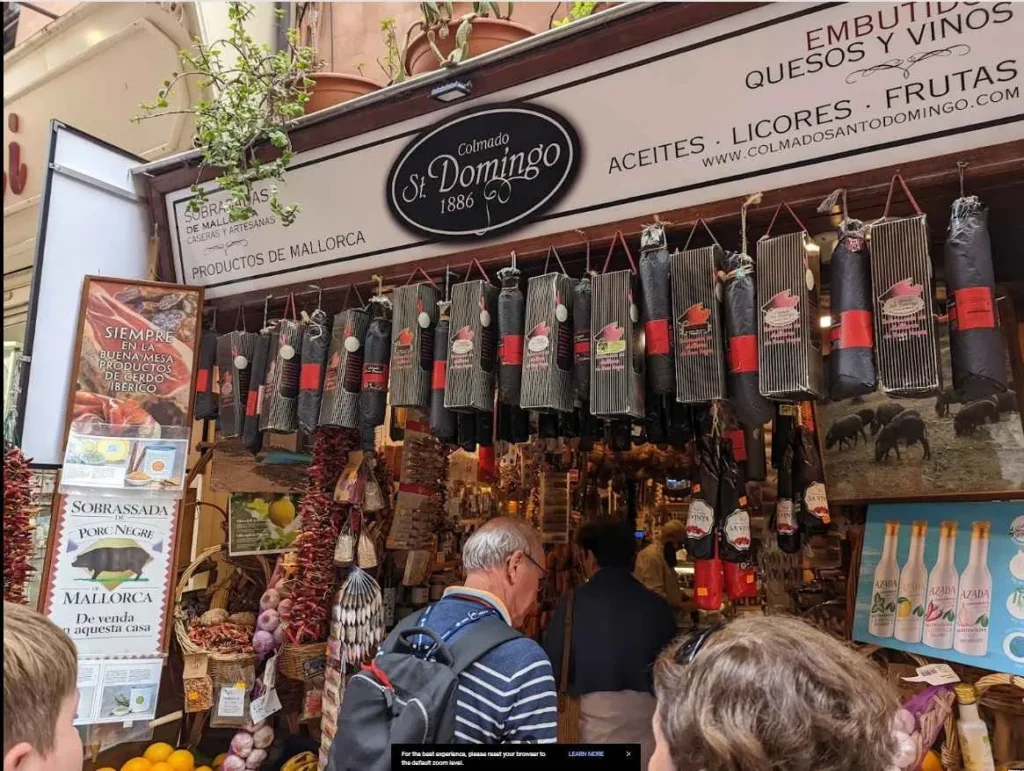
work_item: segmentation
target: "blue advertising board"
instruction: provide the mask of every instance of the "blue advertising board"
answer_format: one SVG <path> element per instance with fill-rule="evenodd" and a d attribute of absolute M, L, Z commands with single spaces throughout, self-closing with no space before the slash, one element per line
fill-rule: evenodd
<path fill-rule="evenodd" d="M 1024 502 L 883 504 L 869 506 L 861 561 L 853 636 L 858 641 L 996 671 L 1024 675 Z"/>

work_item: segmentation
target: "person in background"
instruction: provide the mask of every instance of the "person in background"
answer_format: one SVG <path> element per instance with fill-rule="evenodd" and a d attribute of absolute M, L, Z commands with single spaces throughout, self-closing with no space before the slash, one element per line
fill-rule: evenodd
<path fill-rule="evenodd" d="M 894 767 L 897 747 L 893 721 L 899 704 L 896 694 L 869 660 L 847 645 L 795 617 L 750 615 L 688 635 L 661 655 L 655 667 L 656 712 L 653 723 L 657 746 L 648 771 L 764 771 L 887 771 Z"/>
<path fill-rule="evenodd" d="M 670 520 L 662 526 L 660 537 L 639 552 L 636 559 L 635 576 L 645 587 L 662 597 L 677 611 L 684 607 L 683 597 L 678 577 L 673 568 L 666 559 L 666 552 L 670 549 L 674 552 L 683 547 L 686 539 L 685 527 L 679 520 Z"/>
<path fill-rule="evenodd" d="M 78 704 L 76 650 L 71 640 L 50 620 L 25 606 L 3 602 L 3 719 L 4 771 L 82 771 L 83 751 L 79 733 L 73 724 Z"/>
<path fill-rule="evenodd" d="M 456 708 L 455 742 L 474 744 L 526 743 L 555 743 L 557 738 L 557 710 L 555 681 L 550 662 L 539 644 L 526 636 L 502 643 L 489 651 L 460 674 Z M 520 628 L 537 603 L 540 584 L 545 575 L 543 546 L 539 534 L 522 519 L 499 517 L 487 522 L 472 534 L 463 545 L 462 559 L 466 577 L 464 585 L 449 587 L 441 600 L 427 609 L 416 624 L 436 631 L 447 642 L 456 643 L 462 635 L 472 635 L 474 625 L 470 619 L 481 617 L 481 613 L 496 614 L 513 628 Z"/>
<path fill-rule="evenodd" d="M 604 520 L 583 525 L 577 538 L 589 581 L 561 600 L 555 609 L 544 636 L 544 647 L 552 663 L 556 682 L 560 682 L 565 636 L 565 617 L 570 601 L 572 609 L 568 686 L 569 694 L 580 698 L 580 741 L 587 743 L 640 743 L 644 769 L 655 746 L 650 720 L 655 708 L 652 674 L 653 664 L 659 653 L 677 634 L 675 614 L 666 601 L 645 588 L 631 573 L 635 551 L 633 530 L 622 520 Z"/>

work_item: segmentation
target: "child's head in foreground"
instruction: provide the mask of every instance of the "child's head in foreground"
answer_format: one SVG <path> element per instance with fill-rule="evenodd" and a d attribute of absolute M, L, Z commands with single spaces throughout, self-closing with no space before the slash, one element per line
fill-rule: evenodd
<path fill-rule="evenodd" d="M 24 606 L 4 602 L 3 617 L 3 719 L 4 771 L 81 771 L 83 757 L 81 740 L 73 724 L 78 702 L 76 652 L 73 643 L 57 626 L 40 614 Z"/>

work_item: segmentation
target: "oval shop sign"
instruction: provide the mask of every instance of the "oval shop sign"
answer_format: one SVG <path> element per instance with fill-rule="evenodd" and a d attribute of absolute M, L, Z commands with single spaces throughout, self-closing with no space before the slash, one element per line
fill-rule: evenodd
<path fill-rule="evenodd" d="M 576 131 L 563 117 L 547 109 L 530 105 L 501 105 L 484 107 L 462 114 L 429 129 L 406 147 L 390 170 L 387 186 L 388 205 L 399 222 L 417 233 L 448 239 L 488 235 L 524 222 L 553 205 L 569 189 L 580 163 L 580 148 Z"/>

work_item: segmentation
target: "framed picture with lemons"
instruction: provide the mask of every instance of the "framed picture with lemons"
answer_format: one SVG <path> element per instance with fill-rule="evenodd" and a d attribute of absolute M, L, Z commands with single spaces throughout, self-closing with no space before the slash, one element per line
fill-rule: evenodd
<path fill-rule="evenodd" d="M 229 497 L 229 553 L 233 556 L 276 554 L 290 549 L 300 530 L 299 505 L 303 495 L 289 492 L 277 493 L 231 493 Z"/>

